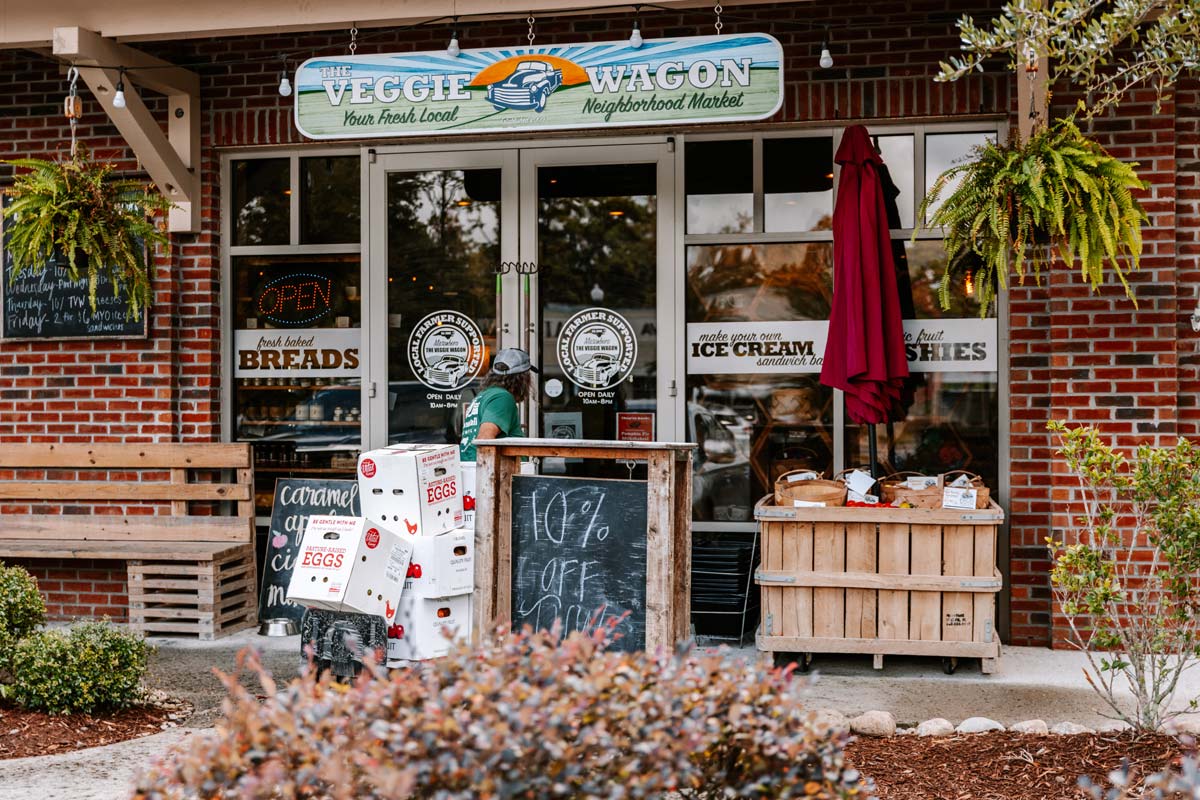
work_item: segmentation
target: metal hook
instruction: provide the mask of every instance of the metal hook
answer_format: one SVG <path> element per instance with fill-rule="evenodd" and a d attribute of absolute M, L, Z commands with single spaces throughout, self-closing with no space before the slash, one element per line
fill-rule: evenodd
<path fill-rule="evenodd" d="M 723 8 L 719 1 L 714 4 L 714 13 L 716 18 L 714 24 L 716 35 L 721 35 L 724 25 L 721 16 Z"/>
<path fill-rule="evenodd" d="M 534 30 L 535 18 L 531 10 L 527 19 L 528 26 L 528 32 L 527 37 L 530 47 L 532 47 L 536 35 Z"/>

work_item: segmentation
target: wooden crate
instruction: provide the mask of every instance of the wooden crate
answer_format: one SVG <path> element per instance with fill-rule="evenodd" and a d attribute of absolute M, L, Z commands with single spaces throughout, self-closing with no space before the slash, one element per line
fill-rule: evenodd
<path fill-rule="evenodd" d="M 128 579 L 130 626 L 147 634 L 182 633 L 197 635 L 201 639 L 210 640 L 256 625 L 257 611 L 255 554 L 253 545 L 238 545 L 206 560 L 188 561 L 129 560 Z"/>
<path fill-rule="evenodd" d="M 757 636 L 758 649 L 769 652 L 812 653 L 863 653 L 875 655 L 875 668 L 881 668 L 884 655 L 938 656 L 951 659 L 980 657 L 984 673 L 993 672 L 1001 647 L 995 628 L 995 604 L 1003 582 L 996 564 L 996 535 L 1004 513 L 993 501 L 988 509 L 969 511 L 936 509 L 777 507 L 769 496 L 758 503 L 754 512 L 761 528 L 762 554 L 755 581 L 761 586 L 763 621 Z"/>

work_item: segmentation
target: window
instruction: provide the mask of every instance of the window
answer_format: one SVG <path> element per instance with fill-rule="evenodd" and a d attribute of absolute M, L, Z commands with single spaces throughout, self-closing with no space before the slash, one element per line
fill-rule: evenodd
<path fill-rule="evenodd" d="M 232 379 L 228 397 L 231 439 L 253 442 L 256 472 L 255 504 L 259 514 L 269 513 L 276 477 L 350 477 L 361 445 L 361 322 L 362 318 L 359 155 L 335 152 L 326 154 L 231 158 L 228 163 L 230 331 L 226 332 Z"/>
<path fill-rule="evenodd" d="M 775 476 L 794 469 L 809 469 L 828 474 L 866 461 L 866 427 L 847 423 L 839 394 L 818 382 L 834 279 L 832 219 L 838 171 L 833 162 L 841 131 L 826 130 L 688 139 L 685 149 L 686 216 L 687 434 L 696 444 L 697 523 L 752 522 L 754 501 L 770 491 Z M 997 126 L 930 126 L 872 126 L 871 133 L 884 163 L 885 199 L 912 373 L 903 398 L 904 412 L 892 426 L 878 426 L 880 469 L 936 473 L 960 468 L 981 474 L 992 488 L 999 489 L 1000 397 L 996 319 L 979 320 L 971 273 L 951 295 L 952 307 L 944 312 L 938 303 L 945 256 L 938 231 L 914 228 L 917 209 L 928 187 L 941 171 L 968 156 L 972 147 L 997 136 Z"/>

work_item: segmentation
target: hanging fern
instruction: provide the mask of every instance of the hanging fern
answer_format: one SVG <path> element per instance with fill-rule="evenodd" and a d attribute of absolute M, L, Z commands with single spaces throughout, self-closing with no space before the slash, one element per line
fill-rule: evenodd
<path fill-rule="evenodd" d="M 71 280 L 79 280 L 78 253 L 86 255 L 86 273 L 92 310 L 96 310 L 96 291 L 100 272 L 106 273 L 117 297 L 125 296 L 128 316 L 136 320 L 151 301 L 151 287 L 147 256 L 147 245 L 169 243 L 166 234 L 156 225 L 154 217 L 168 211 L 172 205 L 152 187 L 137 181 L 113 178 L 114 164 L 94 161 L 83 147 L 74 158 L 60 162 L 29 158 L 4 162 L 22 169 L 6 193 L 13 198 L 5 210 L 4 239 L 13 261 L 12 281 L 26 270 L 40 272 L 54 257 L 65 258 Z"/>
<path fill-rule="evenodd" d="M 921 205 L 920 218 L 927 218 L 929 228 L 943 228 L 947 262 L 940 290 L 941 306 L 949 309 L 952 277 L 963 270 L 976 269 L 981 315 L 986 315 L 998 287 L 1006 287 L 1011 269 L 1022 284 L 1028 270 L 1038 283 L 1047 258 L 1055 255 L 1070 265 L 1078 262 L 1081 276 L 1096 291 L 1109 267 L 1137 306 L 1125 273 L 1138 269 L 1142 247 L 1141 226 L 1148 218 L 1130 190 L 1148 188 L 1135 174 L 1136 163 L 1121 162 L 1082 134 L 1071 117 L 1035 132 L 1026 143 L 990 144 L 975 149 L 974 160 L 951 168 L 938 177 Z M 957 187 L 928 215 L 947 188 L 957 181 Z M 1128 266 L 1122 266 L 1122 257 L 1128 257 Z"/>

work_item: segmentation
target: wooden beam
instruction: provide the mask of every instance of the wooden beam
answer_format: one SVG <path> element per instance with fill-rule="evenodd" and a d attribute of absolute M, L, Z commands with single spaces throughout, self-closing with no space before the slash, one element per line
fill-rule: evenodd
<path fill-rule="evenodd" d="M 125 139 L 163 195 L 175 205 L 168 215 L 168 228 L 173 232 L 198 232 L 200 228 L 200 179 L 199 76 L 82 28 L 54 28 L 53 51 L 55 55 L 74 64 L 97 100 Z M 168 134 L 164 133 L 138 94 L 136 84 L 168 95 Z M 125 108 L 117 108 L 113 103 L 116 85 L 121 79 L 119 67 L 126 67 L 124 76 Z"/>

